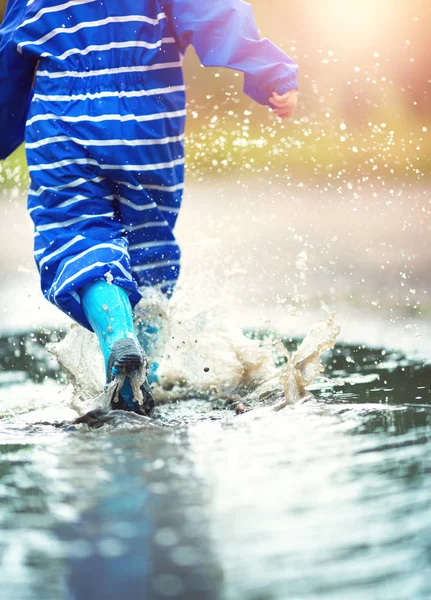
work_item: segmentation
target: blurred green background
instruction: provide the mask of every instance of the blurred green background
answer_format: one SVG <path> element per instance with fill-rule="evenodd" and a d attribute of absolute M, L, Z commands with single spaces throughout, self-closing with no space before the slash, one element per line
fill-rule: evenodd
<path fill-rule="evenodd" d="M 203 69 L 192 50 L 188 54 L 185 65 L 188 88 L 187 162 L 189 176 L 199 178 L 238 170 L 256 172 L 274 170 L 292 177 L 324 178 L 329 182 L 350 179 L 360 181 L 408 178 L 419 181 L 430 175 L 431 125 L 431 55 L 429 51 L 429 38 L 431 30 L 431 0 L 411 0 L 407 3 L 400 0 L 306 0 L 300 3 L 289 0 L 252 0 L 260 32 L 281 46 L 300 66 L 300 106 L 295 119 L 281 124 L 266 107 L 257 106 L 242 93 L 242 76 L 222 69 Z M 0 186 L 27 183 L 23 173 L 24 150 L 20 150 L 0 167 Z M 0 15 L 4 9 L 5 0 L 0 0 Z"/>

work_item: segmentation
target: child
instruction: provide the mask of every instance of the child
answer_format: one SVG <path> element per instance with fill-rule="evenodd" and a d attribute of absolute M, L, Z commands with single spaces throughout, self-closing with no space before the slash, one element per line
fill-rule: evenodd
<path fill-rule="evenodd" d="M 135 334 L 132 309 L 148 289 L 155 288 L 170 297 L 179 274 L 180 251 L 173 233 L 182 198 L 184 169 L 185 86 L 183 81 L 182 56 L 189 44 L 193 45 L 203 65 L 227 67 L 245 72 L 244 92 L 260 104 L 270 104 L 282 119 L 292 115 L 297 103 L 297 65 L 267 39 L 260 40 L 249 4 L 239 0 L 27 0 L 9 0 L 0 36 L 0 159 L 4 159 L 25 140 L 31 182 L 27 207 L 35 225 L 35 256 L 45 297 L 86 328 L 96 332 L 105 361 L 108 381 L 118 380 L 119 402 L 115 407 L 150 414 L 154 403 L 148 383 L 146 354 Z"/>

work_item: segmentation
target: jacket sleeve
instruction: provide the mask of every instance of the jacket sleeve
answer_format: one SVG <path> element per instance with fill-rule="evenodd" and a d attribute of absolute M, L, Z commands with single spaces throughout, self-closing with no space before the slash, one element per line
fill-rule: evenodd
<path fill-rule="evenodd" d="M 298 87 L 296 79 L 298 68 L 294 61 L 279 48 L 267 39 L 260 39 L 251 6 L 242 0 L 168 0 L 165 4 L 168 15 L 173 25 L 174 33 L 183 51 L 189 43 L 193 45 L 203 65 L 210 66 L 226 67 L 244 72 L 244 92 L 260 104 L 268 104 L 268 100 L 274 91 L 281 94 Z"/>
<path fill-rule="evenodd" d="M 21 21 L 26 5 L 26 0 L 9 0 L 3 22 L 0 27 L 0 159 L 6 159 L 24 140 L 25 124 L 35 67 L 36 60 L 26 55 L 18 53 L 14 41 L 14 34 Z"/>

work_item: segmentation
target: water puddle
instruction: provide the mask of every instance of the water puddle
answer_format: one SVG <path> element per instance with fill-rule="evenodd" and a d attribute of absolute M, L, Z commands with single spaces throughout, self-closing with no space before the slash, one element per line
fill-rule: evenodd
<path fill-rule="evenodd" d="M 248 330 L 242 337 L 240 349 L 249 351 L 249 372 L 245 374 L 216 374 L 221 383 L 213 379 L 208 383 L 192 386 L 181 383 L 175 387 L 167 381 L 165 372 L 165 388 L 156 387 L 156 395 L 159 401 L 153 421 L 157 424 L 170 425 L 188 424 L 203 420 L 217 420 L 232 416 L 240 418 L 243 413 L 264 406 L 276 409 L 299 402 L 341 412 L 366 406 L 363 410 L 400 415 L 416 415 L 420 422 L 431 409 L 431 365 L 425 361 L 408 358 L 400 352 L 383 349 L 339 344 L 329 353 L 322 355 L 322 369 L 315 344 L 310 350 L 307 340 L 301 345 L 301 340 L 280 338 L 270 331 Z M 31 423 L 30 415 L 42 414 L 50 410 L 61 419 L 62 415 L 76 417 L 97 406 L 90 397 L 98 397 L 103 387 L 103 370 L 100 357 L 88 359 L 96 348 L 94 339 L 89 345 L 86 332 L 80 345 L 89 347 L 88 352 L 73 363 L 76 375 L 81 376 L 87 387 L 87 397 L 67 399 L 68 407 L 61 404 L 67 396 L 79 393 L 79 382 L 73 381 L 78 389 L 65 388 L 69 378 L 45 347 L 62 347 L 58 343 L 64 334 L 56 332 L 40 331 L 0 338 L 1 359 L 0 388 L 0 413 L 5 421 L 21 414 Z M 312 373 L 301 385 L 307 384 L 307 390 L 301 389 L 302 398 L 294 396 L 299 391 L 286 389 L 286 375 L 289 356 L 296 365 L 303 365 L 304 358 L 313 358 Z M 200 368 L 194 355 L 192 361 L 201 378 L 205 379 L 209 367 Z M 67 339 L 64 352 L 77 351 L 76 340 Z M 334 330 L 330 344 L 324 343 L 323 351 L 336 340 Z M 250 366 L 254 358 L 256 362 L 253 374 Z M 317 334 L 324 339 L 326 330 Z M 212 361 L 207 358 L 202 361 L 205 365 Z M 324 371 L 324 377 L 319 377 L 319 370 Z M 245 370 L 243 361 L 239 367 Z M 305 350 L 298 353 L 299 346 Z M 79 361 L 85 361 L 85 367 Z"/>
<path fill-rule="evenodd" d="M 286 396 L 281 375 L 286 372 L 287 354 L 278 347 L 272 331 L 248 330 L 243 347 L 254 347 L 261 359 L 258 377 L 249 371 L 239 387 L 232 385 L 235 360 L 223 386 L 208 385 L 204 393 L 193 396 L 167 388 L 152 421 L 113 410 L 100 428 L 56 426 L 58 422 L 68 423 L 84 412 L 85 398 L 71 403 L 71 387 L 44 345 L 59 342 L 59 333 L 44 331 L 0 337 L 1 361 L 0 386 L 0 594 L 2 598 L 50 599 L 99 597 L 252 600 L 284 600 L 288 598 L 335 600 L 378 598 L 425 600 L 430 597 L 430 510 L 431 364 L 392 350 L 340 344 L 323 356 L 326 378 L 318 378 L 307 388 L 312 395 L 275 412 Z M 200 378 L 205 365 L 216 368 L 217 358 L 201 357 L 196 362 Z M 301 340 L 283 339 L 284 348 L 293 356 Z M 269 365 L 268 352 L 276 359 Z"/>

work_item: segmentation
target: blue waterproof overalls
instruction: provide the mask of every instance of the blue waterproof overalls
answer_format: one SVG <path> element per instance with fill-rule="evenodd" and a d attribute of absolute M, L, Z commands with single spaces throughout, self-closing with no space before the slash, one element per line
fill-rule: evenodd
<path fill-rule="evenodd" d="M 274 90 L 281 94 L 296 87 L 296 64 L 268 40 L 260 40 L 249 4 L 238 0 L 50 0 L 10 0 L 0 32 L 0 158 L 5 158 L 25 139 L 31 182 L 28 205 L 35 227 L 35 258 L 40 272 L 42 291 L 46 297 L 82 325 L 91 328 L 81 306 L 80 291 L 92 281 L 106 277 L 126 290 L 133 305 L 141 298 L 140 289 L 151 285 L 170 295 L 179 274 L 180 251 L 173 233 L 182 198 L 184 173 L 185 92 L 182 69 L 182 55 L 189 44 L 193 44 L 203 65 L 228 67 L 245 72 L 245 93 L 265 105 Z"/>

